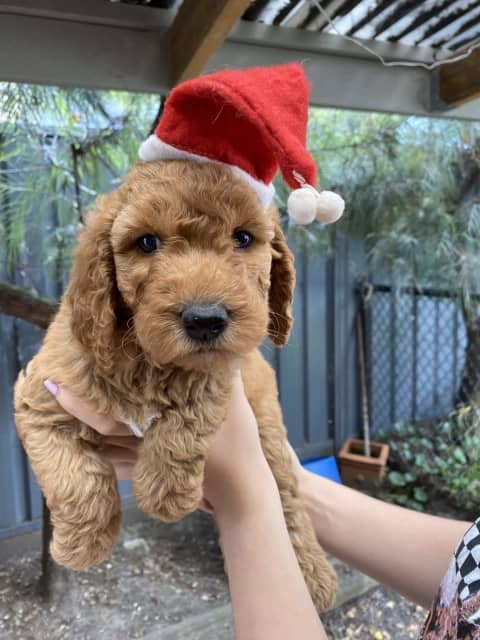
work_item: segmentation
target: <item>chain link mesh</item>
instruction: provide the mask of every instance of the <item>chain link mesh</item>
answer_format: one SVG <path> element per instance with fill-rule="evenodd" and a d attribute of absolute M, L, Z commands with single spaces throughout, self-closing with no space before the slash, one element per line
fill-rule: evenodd
<path fill-rule="evenodd" d="M 366 350 L 371 422 L 373 430 L 389 430 L 393 424 L 441 417 L 446 415 L 461 401 L 462 377 L 466 362 L 467 333 L 458 304 L 447 291 L 435 290 L 422 292 L 417 290 L 396 290 L 386 286 L 376 285 L 365 311 Z"/>

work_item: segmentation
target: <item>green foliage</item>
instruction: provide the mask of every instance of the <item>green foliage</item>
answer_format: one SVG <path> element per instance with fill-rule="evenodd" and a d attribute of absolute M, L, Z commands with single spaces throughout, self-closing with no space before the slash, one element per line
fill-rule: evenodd
<path fill-rule="evenodd" d="M 465 406 L 448 415 L 445 419 L 439 421 L 421 422 L 413 424 L 397 424 L 389 434 L 380 434 L 381 440 L 387 442 L 390 446 L 389 469 L 385 483 L 381 490 L 382 497 L 416 510 L 431 509 L 433 503 L 438 502 L 446 505 L 448 509 L 466 516 L 477 516 L 480 509 L 480 417 L 478 408 L 471 406 Z"/>
<path fill-rule="evenodd" d="M 136 158 L 139 144 L 148 134 L 158 107 L 159 99 L 152 96 L 110 91 L 101 92 L 78 89 L 62 89 L 32 85 L 0 84 L 0 237 L 4 238 L 2 260 L 8 272 L 14 262 L 19 263 L 32 229 L 44 228 L 44 264 L 69 269 L 71 259 L 71 251 L 81 220 L 81 213 L 92 205 L 97 194 L 109 190 L 128 169 Z"/>
<path fill-rule="evenodd" d="M 364 237 L 367 241 L 372 271 L 379 275 L 384 274 L 392 275 L 398 283 L 436 284 L 457 292 L 463 301 L 470 303 L 471 292 L 480 290 L 480 125 L 472 123 L 386 115 L 313 110 L 310 117 L 309 146 L 318 163 L 321 187 L 337 189 L 346 200 L 346 212 L 339 226 L 342 231 Z"/>

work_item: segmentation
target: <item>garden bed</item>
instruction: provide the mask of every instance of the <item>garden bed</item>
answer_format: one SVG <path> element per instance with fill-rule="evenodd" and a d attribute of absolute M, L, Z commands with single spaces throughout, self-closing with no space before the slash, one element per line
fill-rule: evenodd
<path fill-rule="evenodd" d="M 370 486 L 373 495 L 409 508 L 466 520 L 475 520 L 480 514 L 480 430 L 479 409 L 468 405 L 459 408 L 443 418 L 407 424 L 397 424 L 387 433 L 380 433 L 379 437 L 389 445 L 388 472 L 384 483 Z"/>

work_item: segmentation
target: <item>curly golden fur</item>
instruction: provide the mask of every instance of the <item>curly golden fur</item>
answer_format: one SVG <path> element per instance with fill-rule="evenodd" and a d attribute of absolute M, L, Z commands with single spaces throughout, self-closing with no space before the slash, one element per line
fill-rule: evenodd
<path fill-rule="evenodd" d="M 293 545 L 316 605 L 323 610 L 333 602 L 337 579 L 317 542 L 308 515 L 300 501 L 288 451 L 274 373 L 256 348 L 268 333 L 275 344 L 285 344 L 292 324 L 291 307 L 295 278 L 293 260 L 282 233 L 273 207 L 265 214 L 252 191 L 221 165 L 177 161 L 137 164 L 117 190 L 100 198 L 78 241 L 75 265 L 58 313 L 47 332 L 42 348 L 20 375 L 15 388 L 16 426 L 51 512 L 54 529 L 50 552 L 58 563 L 79 571 L 105 559 L 110 554 L 121 524 L 120 502 L 113 467 L 97 453 L 103 437 L 65 412 L 42 385 L 46 377 L 67 385 L 74 393 L 95 405 L 99 413 L 141 426 L 145 433 L 134 470 L 133 489 L 139 508 L 151 516 L 170 523 L 195 510 L 202 494 L 203 470 L 211 439 L 225 417 L 232 369 L 240 363 L 247 395 L 257 418 L 263 449 L 277 481 Z M 186 302 L 221 301 L 230 312 L 229 328 L 210 347 L 192 342 L 184 332 L 178 317 Z M 162 240 L 160 250 L 146 256 L 135 243 L 145 233 Z M 256 240 L 246 251 L 235 247 L 232 236 L 237 229 L 248 230 Z"/>

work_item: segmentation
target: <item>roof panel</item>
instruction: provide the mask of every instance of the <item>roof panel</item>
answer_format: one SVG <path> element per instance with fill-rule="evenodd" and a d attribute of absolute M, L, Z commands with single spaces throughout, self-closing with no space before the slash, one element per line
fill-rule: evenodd
<path fill-rule="evenodd" d="M 373 40 L 388 41 L 413 46 L 428 47 L 437 49 L 445 54 L 460 48 L 465 48 L 479 40 L 480 0 L 252 0 L 243 17 L 248 21 L 318 32 L 335 33 L 351 36 L 363 40 Z M 111 3 L 124 4 L 134 4 L 152 8 L 172 8 L 179 5 L 179 0 L 110 0 Z"/>
<path fill-rule="evenodd" d="M 409 45 L 414 45 L 421 37 L 423 33 L 433 19 L 437 18 L 452 7 L 456 3 L 451 0 L 443 0 L 443 1 L 430 4 L 429 6 L 422 4 L 418 11 L 416 16 L 412 16 L 412 20 L 408 21 L 405 27 L 390 37 L 391 42 L 396 42 L 400 41 Z"/>
<path fill-rule="evenodd" d="M 248 18 L 264 23 L 293 28 L 352 36 L 359 39 L 387 41 L 413 46 L 431 47 L 445 53 L 471 44 L 479 40 L 480 0 L 265 0 L 254 0 L 247 13 Z M 252 16 L 257 5 L 262 6 L 255 19 Z"/>

